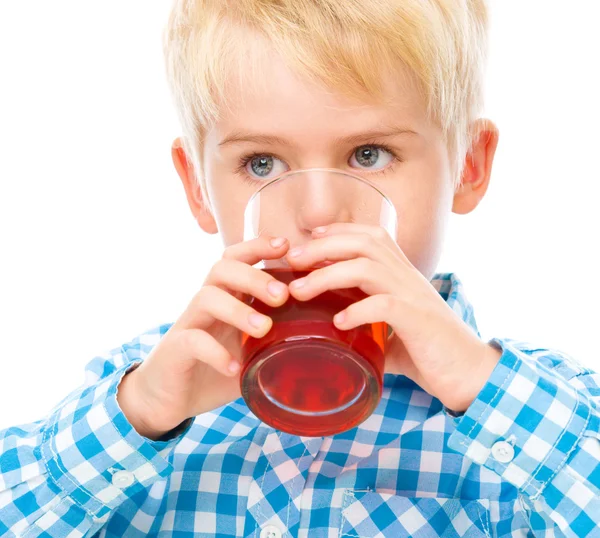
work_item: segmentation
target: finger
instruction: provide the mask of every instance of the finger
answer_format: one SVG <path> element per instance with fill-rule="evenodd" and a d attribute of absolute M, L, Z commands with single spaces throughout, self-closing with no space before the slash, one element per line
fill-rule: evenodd
<path fill-rule="evenodd" d="M 324 262 L 347 260 L 360 257 L 365 257 L 386 265 L 399 265 L 399 258 L 392 250 L 369 234 L 365 233 L 346 234 L 332 235 L 312 240 L 305 244 L 288 251 L 286 258 L 289 264 L 297 270 L 307 269 Z"/>
<path fill-rule="evenodd" d="M 205 331 L 197 329 L 188 329 L 177 333 L 178 342 L 181 357 L 195 359 L 208 365 L 224 375 L 231 376 L 235 375 L 239 370 L 239 364 L 224 347 L 213 337 Z"/>
<path fill-rule="evenodd" d="M 272 318 L 261 314 L 251 307 L 234 297 L 229 293 L 215 286 L 204 286 L 196 295 L 180 318 L 179 324 L 183 329 L 192 328 L 207 330 L 216 320 L 236 328 L 256 338 L 261 338 L 269 331 L 272 325 Z"/>
<path fill-rule="evenodd" d="M 251 265 L 255 264 L 262 260 L 271 259 L 277 259 L 283 257 L 289 249 L 289 241 L 285 238 L 281 237 L 261 236 L 252 240 L 237 243 L 226 248 L 221 256 L 225 259 L 233 259 Z"/>
<path fill-rule="evenodd" d="M 359 233 L 357 234 L 365 233 L 370 235 L 377 240 L 384 243 L 389 247 L 398 248 L 395 238 L 391 236 L 386 229 L 380 226 L 376 226 L 357 223 L 348 223 L 341 222 L 337 223 L 333 223 L 327 226 L 322 226 L 312 230 L 312 237 L 317 238 L 333 235 Z"/>
<path fill-rule="evenodd" d="M 314 270 L 304 277 L 291 282 L 289 286 L 290 292 L 296 299 L 303 301 L 309 300 L 329 290 L 359 288 L 369 295 L 393 292 L 392 287 L 399 287 L 396 279 L 383 265 L 367 258 L 357 258 L 350 260 L 342 261 L 326 267 Z"/>
<path fill-rule="evenodd" d="M 401 315 L 403 315 L 401 303 L 397 298 L 389 294 L 372 295 L 362 300 L 352 304 L 334 316 L 333 321 L 337 328 L 344 330 L 349 330 L 358 326 L 372 323 L 385 322 L 390 324 Z"/>
<path fill-rule="evenodd" d="M 273 307 L 280 306 L 287 301 L 289 294 L 287 285 L 279 281 L 266 272 L 234 259 L 222 259 L 214 265 L 206 279 L 205 285 L 210 285 L 250 295 Z"/>

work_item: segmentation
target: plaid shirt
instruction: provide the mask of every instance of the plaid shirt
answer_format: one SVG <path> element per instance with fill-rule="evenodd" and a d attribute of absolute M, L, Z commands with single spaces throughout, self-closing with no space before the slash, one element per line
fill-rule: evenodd
<path fill-rule="evenodd" d="M 543 349 L 510 339 L 491 340 L 504 354 L 474 403 L 460 416 L 454 416 L 437 400 L 403 376 L 385 374 L 383 397 L 376 411 L 361 425 L 345 433 L 323 438 L 300 437 L 283 433 L 260 422 L 240 399 L 188 422 L 172 439 L 154 442 L 136 434 L 118 407 L 115 395 L 122 375 L 145 358 L 171 325 L 163 325 L 88 363 L 86 383 L 58 404 L 44 420 L 0 431 L 0 536 L 49 537 L 105 536 L 134 538 L 143 536 L 284 538 L 291 537 L 428 537 L 539 536 L 600 537 L 600 377 L 557 350 Z M 473 311 L 455 274 L 437 274 L 432 283 L 456 313 L 477 332 Z"/>

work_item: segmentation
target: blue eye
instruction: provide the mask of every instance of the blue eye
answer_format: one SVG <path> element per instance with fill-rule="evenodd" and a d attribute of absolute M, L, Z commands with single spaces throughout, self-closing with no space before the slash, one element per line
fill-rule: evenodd
<path fill-rule="evenodd" d="M 394 160 L 394 155 L 385 148 L 379 145 L 369 145 L 359 147 L 353 154 L 350 160 L 350 165 L 360 169 L 380 169 L 386 167 L 390 162 Z M 356 162 L 359 166 L 355 166 Z"/>
<path fill-rule="evenodd" d="M 246 180 L 252 181 L 269 180 L 274 179 L 286 172 L 290 170 L 286 163 L 282 160 L 268 153 L 254 153 L 244 156 L 242 156 L 236 168 L 236 172 L 242 174 Z M 400 161 L 394 152 L 386 146 L 379 144 L 362 145 L 355 150 L 350 158 L 349 165 L 356 169 L 371 172 L 375 174 L 388 172 L 392 170 L 393 166 L 389 166 L 392 162 Z"/>
<path fill-rule="evenodd" d="M 247 174 L 254 179 L 273 179 L 288 170 L 285 166 L 277 166 L 278 162 L 282 164 L 284 162 L 269 154 L 256 154 L 246 157 L 242 162 L 242 166 Z M 269 174 L 275 169 L 275 174 L 270 176 Z"/>

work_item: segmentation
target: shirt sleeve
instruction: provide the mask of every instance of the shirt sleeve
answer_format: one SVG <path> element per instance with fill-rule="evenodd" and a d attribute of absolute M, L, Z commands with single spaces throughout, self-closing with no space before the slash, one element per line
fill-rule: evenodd
<path fill-rule="evenodd" d="M 527 508 L 531 528 L 536 536 L 552 535 L 557 528 L 569 538 L 600 537 L 600 376 L 559 351 L 535 348 L 511 339 L 493 339 L 489 343 L 503 352 L 500 361 L 473 404 L 460 416 L 452 416 L 456 426 L 447 445 L 475 462 L 492 470 L 516 487 Z"/>
<path fill-rule="evenodd" d="M 170 439 L 153 441 L 137 434 L 117 405 L 116 395 L 119 382 L 126 373 L 139 365 L 152 348 L 168 330 L 168 326 L 160 326 L 124 345 L 92 360 L 87 366 L 85 383 L 60 402 L 43 420 L 30 424 L 12 427 L 0 432 L 0 536 L 37 537 L 91 536 L 105 524 L 111 512 L 132 496 L 169 475 L 173 468 L 165 458 L 185 433 L 191 422 L 174 432 Z"/>

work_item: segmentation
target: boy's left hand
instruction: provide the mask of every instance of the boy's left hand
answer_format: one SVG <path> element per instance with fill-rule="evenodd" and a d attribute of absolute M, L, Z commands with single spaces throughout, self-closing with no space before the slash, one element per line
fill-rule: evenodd
<path fill-rule="evenodd" d="M 465 411 L 485 384 L 499 360 L 501 352 L 480 339 L 474 331 L 452 310 L 433 286 L 410 262 L 399 247 L 383 228 L 352 223 L 338 223 L 313 230 L 313 240 L 297 249 L 290 250 L 286 257 L 293 269 L 307 269 L 323 262 L 338 262 L 314 270 L 306 277 L 290 283 L 290 292 L 297 300 L 308 300 L 328 290 L 358 287 L 370 296 L 344 309 L 334 317 L 334 323 L 340 330 L 348 330 L 363 324 L 385 322 L 392 327 L 393 333 L 388 342 L 385 366 L 385 372 L 405 375 L 438 399 L 448 408 L 457 412 Z"/>

